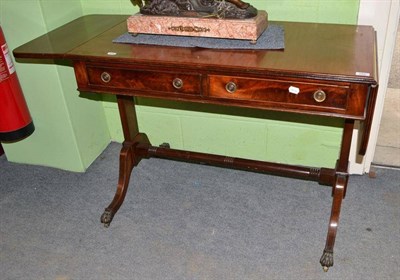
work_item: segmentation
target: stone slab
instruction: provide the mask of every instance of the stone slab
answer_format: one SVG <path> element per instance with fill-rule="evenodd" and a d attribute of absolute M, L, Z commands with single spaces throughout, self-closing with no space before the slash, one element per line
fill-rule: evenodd
<path fill-rule="evenodd" d="M 130 33 L 126 32 L 111 41 L 114 43 L 143 45 L 169 46 L 178 47 L 194 48 L 192 47 L 211 49 L 229 49 L 242 50 L 247 49 L 270 50 L 284 49 L 285 45 L 284 26 L 269 23 L 266 29 L 254 43 L 254 41 L 233 39 L 204 37 L 182 36 L 170 35 L 148 34 L 137 34 L 134 36 Z M 150 52 L 149 48 L 146 52 Z"/>
<path fill-rule="evenodd" d="M 136 34 L 147 34 L 170 35 L 217 38 L 236 39 L 256 41 L 258 38 L 268 26 L 268 15 L 266 11 L 259 11 L 256 17 L 249 19 L 229 19 L 207 18 L 169 17 L 171 16 L 153 16 L 143 15 L 139 13 L 128 18 L 127 23 L 129 33 Z"/>

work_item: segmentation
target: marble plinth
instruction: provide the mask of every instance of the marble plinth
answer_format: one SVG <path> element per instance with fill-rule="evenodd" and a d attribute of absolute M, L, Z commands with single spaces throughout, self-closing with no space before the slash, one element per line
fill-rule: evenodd
<path fill-rule="evenodd" d="M 167 16 L 149 16 L 140 14 L 136 14 L 128 18 L 127 23 L 129 33 L 136 34 L 148 34 L 171 35 L 206 37 L 249 40 L 256 41 L 257 39 L 268 26 L 268 15 L 266 11 L 259 11 L 256 17 L 249 19 L 228 19 L 206 18 L 171 17 Z"/>

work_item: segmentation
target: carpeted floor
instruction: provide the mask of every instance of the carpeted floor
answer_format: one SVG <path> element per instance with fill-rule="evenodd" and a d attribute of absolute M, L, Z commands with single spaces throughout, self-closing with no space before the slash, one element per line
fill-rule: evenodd
<path fill-rule="evenodd" d="M 107 230 L 100 223 L 100 215 L 113 197 L 117 180 L 119 144 L 112 143 L 86 173 L 73 173 L 50 168 L 9 163 L 4 156 L 0 157 L 0 279 L 55 279 L 59 280 L 78 279 L 86 280 L 119 279 L 315 279 L 400 279 L 400 208 L 400 170 L 378 169 L 376 180 L 364 176 L 354 176 L 350 178 L 348 193 L 343 205 L 341 219 L 335 249 L 335 265 L 325 274 L 318 263 L 325 243 L 331 203 L 331 189 L 311 182 L 193 164 L 156 159 L 144 160 L 134 170 L 125 202 Z"/>

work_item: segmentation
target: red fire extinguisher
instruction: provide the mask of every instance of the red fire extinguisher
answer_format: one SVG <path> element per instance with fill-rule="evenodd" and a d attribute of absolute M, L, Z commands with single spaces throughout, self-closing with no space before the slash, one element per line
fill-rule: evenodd
<path fill-rule="evenodd" d="M 3 141 L 7 142 L 19 140 L 28 136 L 34 132 L 34 126 L 25 100 L 22 91 L 15 69 L 4 35 L 0 25 L 0 142 Z"/>

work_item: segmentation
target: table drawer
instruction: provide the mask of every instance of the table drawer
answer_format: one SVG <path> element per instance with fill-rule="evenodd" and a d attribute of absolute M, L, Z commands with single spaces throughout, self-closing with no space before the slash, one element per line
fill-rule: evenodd
<path fill-rule="evenodd" d="M 342 110 L 346 109 L 347 105 L 349 86 L 345 85 L 341 86 L 313 83 L 293 82 L 268 79 L 261 79 L 227 76 L 209 75 L 209 90 L 208 95 L 212 98 L 220 98 L 234 100 L 242 100 L 260 102 L 279 103 L 284 106 L 291 104 L 296 107 L 308 106 L 315 106 Z"/>
<path fill-rule="evenodd" d="M 164 92 L 197 95 L 201 94 L 201 74 L 195 74 L 163 72 L 153 71 L 133 70 L 97 67 L 92 67 L 88 66 L 87 70 L 89 85 L 94 86 L 98 86 L 108 88 L 154 92 Z"/>

